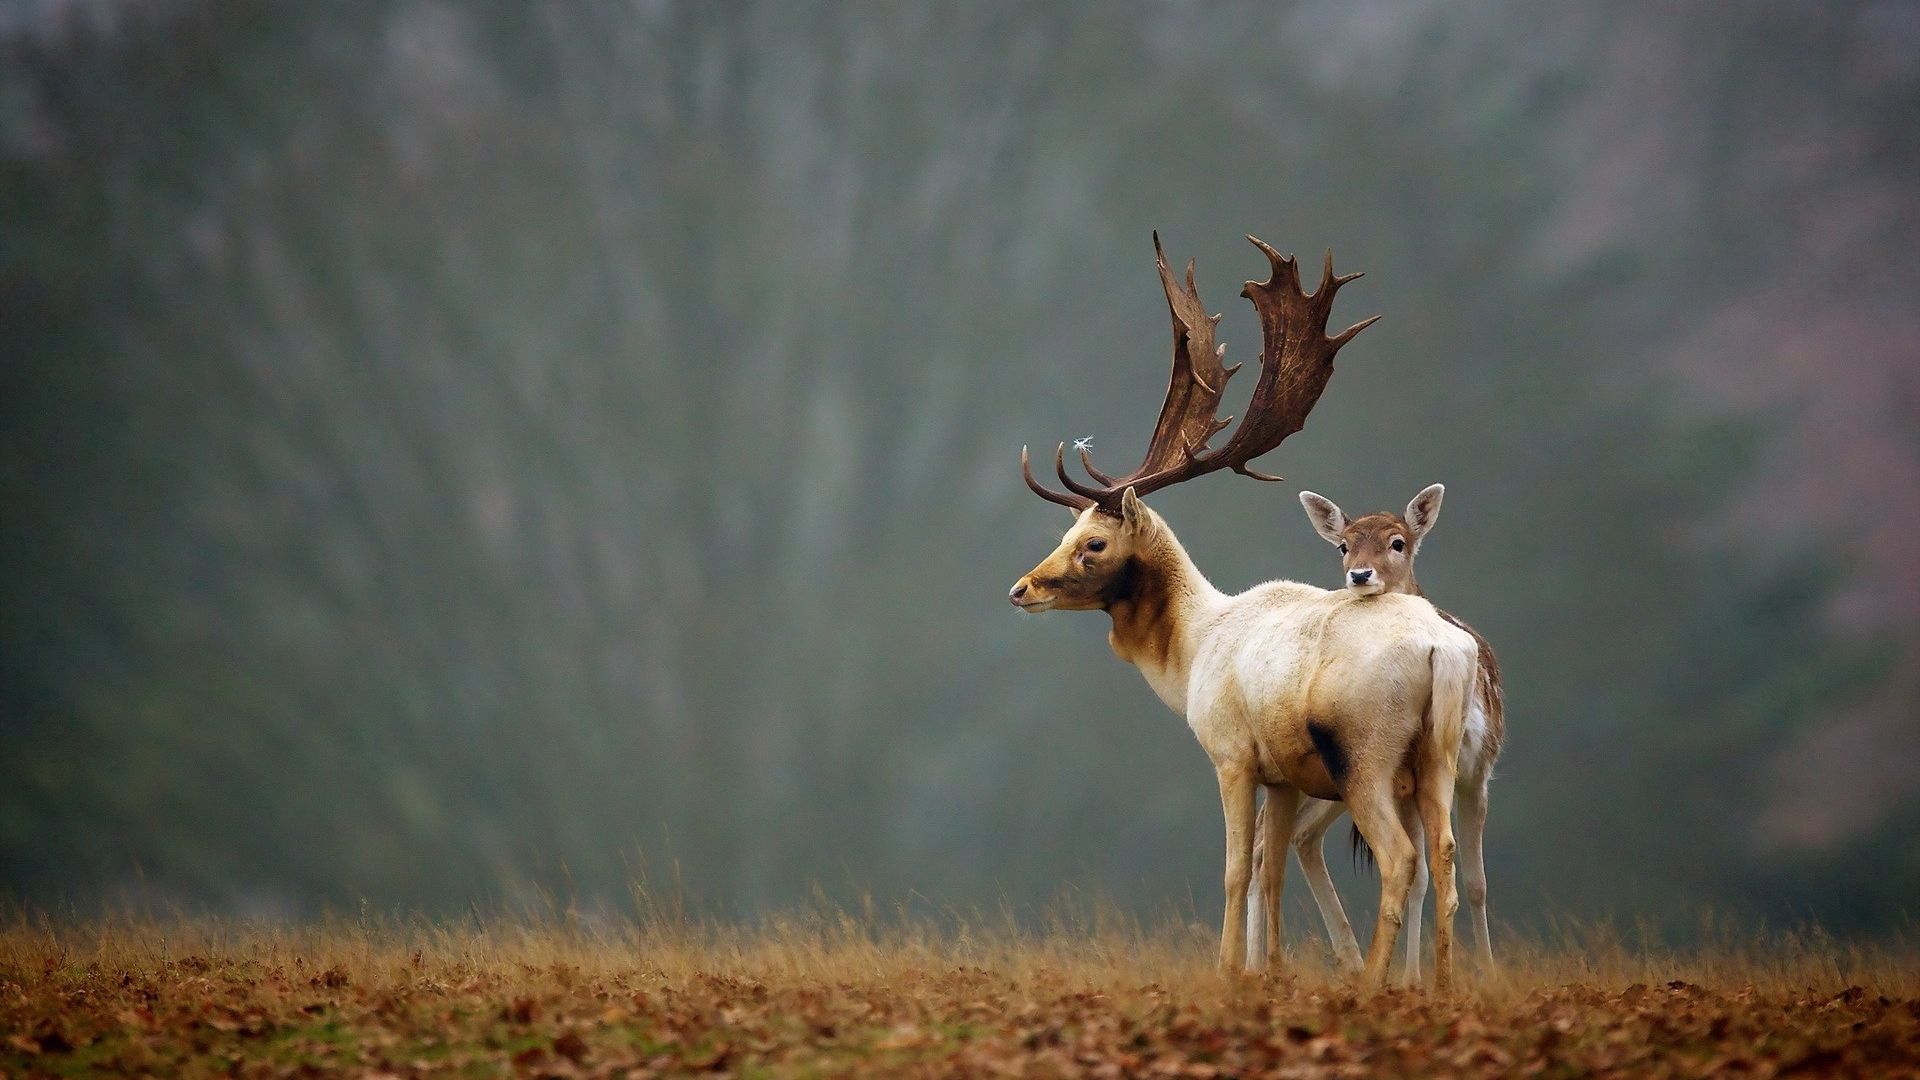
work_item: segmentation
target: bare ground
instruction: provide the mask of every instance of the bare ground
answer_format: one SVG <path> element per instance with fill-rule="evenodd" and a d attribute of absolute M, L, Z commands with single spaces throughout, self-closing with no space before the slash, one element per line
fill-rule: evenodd
<path fill-rule="evenodd" d="M 1038 934 L 961 927 L 877 929 L 870 920 L 818 917 L 734 931 L 667 922 L 592 931 L 575 924 L 261 926 L 124 921 L 58 926 L 23 918 L 0 930 L 0 1074 L 7 1076 L 417 1076 L 891 1075 L 1122 1076 L 1886 1076 L 1920 1074 L 1920 956 L 1902 944 L 1847 948 L 1813 935 L 1716 944 L 1686 954 L 1628 950 L 1603 933 L 1573 934 L 1552 947 L 1511 945 L 1498 973 L 1470 975 L 1450 1000 L 1413 989 L 1363 995 L 1326 970 L 1305 943 L 1283 977 L 1224 977 L 1211 970 L 1208 934 L 1191 927 L 1082 926 Z"/>

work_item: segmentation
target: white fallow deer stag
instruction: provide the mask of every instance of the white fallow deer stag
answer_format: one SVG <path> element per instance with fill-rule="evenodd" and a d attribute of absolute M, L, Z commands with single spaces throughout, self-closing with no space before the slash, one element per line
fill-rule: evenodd
<path fill-rule="evenodd" d="M 1142 495 L 1223 468 L 1268 481 L 1247 464 L 1300 429 L 1331 375 L 1334 354 L 1373 320 L 1328 337 L 1325 329 L 1337 289 L 1358 275 L 1335 277 L 1330 256 L 1318 290 L 1304 293 L 1295 260 L 1250 237 L 1272 263 L 1271 279 L 1244 286 L 1263 327 L 1260 373 L 1244 418 L 1222 447 L 1207 445 L 1232 422 L 1215 418 L 1231 368 L 1226 368 L 1188 265 L 1184 289 L 1168 267 L 1155 236 L 1156 261 L 1174 324 L 1171 382 L 1143 464 L 1125 477 L 1103 474 L 1083 447 L 1080 458 L 1093 485 L 1068 475 L 1061 443 L 1054 461 L 1064 492 L 1037 483 L 1022 449 L 1022 475 L 1035 494 L 1073 510 L 1076 518 L 1055 551 L 1012 587 L 1009 600 L 1026 611 L 1103 610 L 1112 618 L 1110 645 L 1190 727 L 1214 766 L 1226 823 L 1225 904 L 1219 959 L 1223 968 L 1238 968 L 1244 953 L 1257 787 L 1266 786 L 1263 914 L 1271 967 L 1278 967 L 1284 847 L 1302 797 L 1343 800 L 1379 863 L 1383 879 L 1377 926 L 1363 970 L 1368 986 L 1383 987 L 1411 888 L 1416 848 L 1397 811 L 1400 800 L 1412 795 L 1418 807 L 1443 915 L 1455 911 L 1451 815 L 1455 767 L 1478 663 L 1474 640 L 1416 595 L 1363 597 L 1286 581 L 1269 582 L 1236 595 L 1223 594 L 1202 575 L 1163 518 L 1142 502 Z M 1443 917 L 1436 933 L 1435 985 L 1444 991 L 1451 980 L 1451 928 Z"/>
<path fill-rule="evenodd" d="M 1456 793 L 1460 808 L 1459 858 L 1478 956 L 1484 965 L 1492 966 L 1483 846 L 1489 783 L 1504 739 L 1504 700 L 1498 661 L 1487 639 L 1448 612 L 1436 609 L 1440 616 L 1474 637 L 1478 652 L 1477 691 L 1470 704 L 1458 762 Z M 1403 516 L 1385 510 L 1349 520 L 1336 504 L 1311 491 L 1301 492 L 1300 499 L 1313 526 L 1341 554 L 1343 586 L 1356 595 L 1424 595 L 1415 578 L 1415 556 L 1436 521 L 1446 489 L 1436 483 L 1422 490 L 1407 506 Z M 1345 810 L 1336 801 L 1308 800 L 1298 812 L 1291 841 L 1341 964 L 1356 969 L 1362 965 L 1358 943 L 1330 877 L 1323 851 L 1325 834 Z M 1418 850 L 1406 930 L 1406 981 L 1417 982 L 1420 968 L 1421 908 L 1428 874 L 1424 852 Z M 1256 967 L 1265 954 L 1263 921 L 1248 914 L 1248 965 Z M 1259 889 L 1266 844 L 1260 835 L 1255 844 L 1255 891 Z M 1412 808 L 1402 805 L 1403 821 L 1411 821 Z"/>

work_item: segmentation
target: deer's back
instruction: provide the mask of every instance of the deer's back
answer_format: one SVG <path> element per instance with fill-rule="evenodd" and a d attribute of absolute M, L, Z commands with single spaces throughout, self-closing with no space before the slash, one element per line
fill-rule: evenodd
<path fill-rule="evenodd" d="M 1187 719 L 1215 762 L 1247 754 L 1258 756 L 1261 775 L 1271 783 L 1285 779 L 1311 792 L 1318 784 L 1303 784 L 1293 776 L 1296 766 L 1319 760 L 1309 723 L 1333 735 L 1351 755 L 1400 756 L 1420 724 L 1431 689 L 1431 651 L 1436 648 L 1471 648 L 1461 630 L 1438 618 L 1424 598 L 1392 595 L 1362 598 L 1289 582 L 1275 582 L 1236 596 L 1217 615 L 1195 659 Z"/>

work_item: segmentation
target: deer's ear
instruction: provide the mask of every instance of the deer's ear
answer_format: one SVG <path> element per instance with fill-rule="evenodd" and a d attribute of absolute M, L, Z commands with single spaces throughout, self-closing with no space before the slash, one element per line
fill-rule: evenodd
<path fill-rule="evenodd" d="M 1312 491 L 1302 491 L 1298 497 L 1316 531 L 1331 544 L 1338 545 L 1342 543 L 1342 535 L 1350 522 L 1336 504 Z"/>
<path fill-rule="evenodd" d="M 1445 490 L 1444 485 L 1436 483 L 1425 488 L 1407 505 L 1405 519 L 1416 538 L 1423 537 L 1435 524 L 1440 510 Z"/>
<path fill-rule="evenodd" d="M 1121 514 L 1123 523 L 1126 528 L 1136 532 L 1145 529 L 1148 523 L 1148 518 L 1144 505 L 1138 497 L 1133 487 L 1129 486 L 1123 493 L 1121 503 Z"/>

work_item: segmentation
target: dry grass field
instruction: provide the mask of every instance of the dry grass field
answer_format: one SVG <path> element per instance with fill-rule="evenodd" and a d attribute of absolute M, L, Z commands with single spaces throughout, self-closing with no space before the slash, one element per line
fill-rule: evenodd
<path fill-rule="evenodd" d="M 1359 995 L 1300 945 L 1286 977 L 1224 977 L 1211 970 L 1209 932 L 1185 925 L 1146 928 L 1108 917 L 1033 932 L 820 915 L 728 930 L 665 919 L 610 929 L 566 921 L 277 927 L 200 921 L 71 923 L 19 917 L 0 930 L 0 1074 L 7 1076 L 732 1076 L 943 1075 L 1044 1076 L 1887 1076 L 1920 1074 L 1920 965 L 1904 944 L 1847 948 L 1815 936 L 1717 944 L 1681 954 L 1627 949 L 1607 934 L 1571 932 L 1552 946 L 1511 943 L 1498 974 L 1470 977 L 1450 1001 L 1417 991 Z"/>

